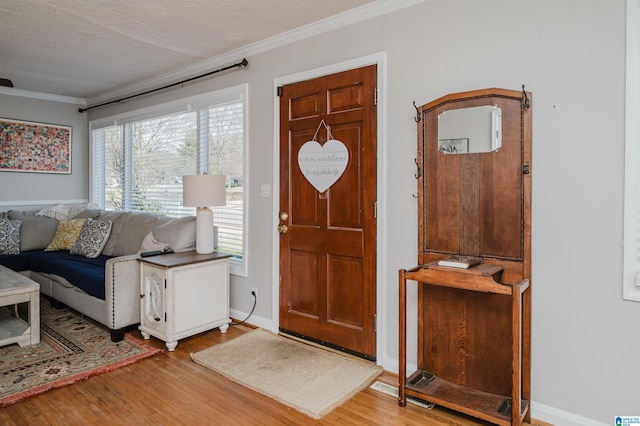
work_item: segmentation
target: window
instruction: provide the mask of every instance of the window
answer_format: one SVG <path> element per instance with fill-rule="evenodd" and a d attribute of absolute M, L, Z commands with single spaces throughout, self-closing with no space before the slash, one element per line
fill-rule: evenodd
<path fill-rule="evenodd" d="M 640 124 L 637 118 L 640 114 L 640 0 L 627 0 L 627 45 L 625 143 L 625 173 L 624 240 L 623 295 L 625 299 L 640 301 Z"/>
<path fill-rule="evenodd" d="M 244 187 L 245 183 L 246 103 L 246 85 L 228 89 L 91 122 L 92 169 L 91 201 L 108 210 L 127 211 L 141 211 L 177 217 L 194 215 L 196 209 L 182 206 L 182 176 L 205 173 L 226 175 L 227 184 L 227 206 L 214 208 L 214 223 L 218 228 L 219 249 L 233 254 L 231 269 L 234 274 L 245 275 L 246 247 Z"/>

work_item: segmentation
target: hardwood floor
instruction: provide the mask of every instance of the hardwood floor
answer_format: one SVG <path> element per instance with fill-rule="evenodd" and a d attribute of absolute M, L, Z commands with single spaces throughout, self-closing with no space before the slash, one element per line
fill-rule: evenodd
<path fill-rule="evenodd" d="M 0 424 L 5 426 L 16 425 L 273 425 L 294 425 L 307 424 L 330 425 L 484 425 L 485 423 L 436 407 L 430 410 L 410 404 L 403 408 L 398 406 L 396 398 L 372 389 L 366 389 L 341 406 L 317 421 L 269 398 L 248 389 L 194 363 L 189 354 L 233 338 L 249 330 L 247 326 L 232 326 L 225 335 L 216 330 L 204 333 L 180 341 L 174 353 L 166 351 L 135 364 L 60 389 L 54 390 L 13 405 L 0 409 Z M 385 372 L 378 380 L 397 386 L 397 376 Z M 150 344 L 163 349 L 164 343 L 151 337 Z"/>

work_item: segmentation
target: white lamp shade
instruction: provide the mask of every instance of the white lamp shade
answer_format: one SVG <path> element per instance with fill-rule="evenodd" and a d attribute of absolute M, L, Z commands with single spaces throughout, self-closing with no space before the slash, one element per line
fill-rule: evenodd
<path fill-rule="evenodd" d="M 225 175 L 205 175 L 197 175 L 183 176 L 183 205 L 189 207 L 197 207 L 222 206 L 226 205 L 226 196 Z"/>
<path fill-rule="evenodd" d="M 222 206 L 226 205 L 226 196 L 225 175 L 205 175 L 197 175 L 183 176 L 183 205 L 189 207 L 197 207 L 196 222 L 196 252 L 199 254 L 207 254 L 214 252 L 214 236 L 213 213 L 208 207 L 211 206 Z"/>

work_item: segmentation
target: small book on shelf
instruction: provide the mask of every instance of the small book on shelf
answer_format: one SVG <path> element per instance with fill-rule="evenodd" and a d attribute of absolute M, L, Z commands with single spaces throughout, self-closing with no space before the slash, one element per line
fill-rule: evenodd
<path fill-rule="evenodd" d="M 474 266 L 478 265 L 482 263 L 482 259 L 480 257 L 470 256 L 453 256 L 448 258 L 437 261 L 439 266 L 451 267 L 464 269 L 468 269 Z"/>

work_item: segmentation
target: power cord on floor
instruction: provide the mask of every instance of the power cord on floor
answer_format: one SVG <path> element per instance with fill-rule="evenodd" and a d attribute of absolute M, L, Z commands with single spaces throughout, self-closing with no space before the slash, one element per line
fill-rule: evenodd
<path fill-rule="evenodd" d="M 257 303 L 257 296 L 254 291 L 252 291 L 252 295 L 254 300 L 253 306 L 250 312 L 246 318 L 240 322 L 236 323 L 235 322 L 231 322 L 230 325 L 235 326 L 244 324 L 250 317 L 253 313 L 256 307 Z"/>

